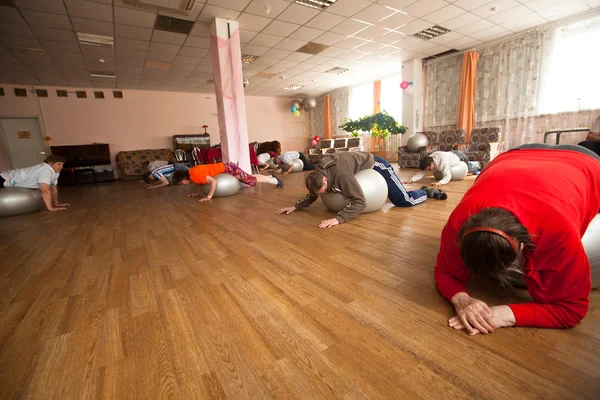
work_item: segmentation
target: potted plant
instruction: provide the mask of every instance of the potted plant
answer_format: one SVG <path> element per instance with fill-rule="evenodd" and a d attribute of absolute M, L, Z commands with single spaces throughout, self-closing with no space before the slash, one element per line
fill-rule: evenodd
<path fill-rule="evenodd" d="M 390 115 L 385 110 L 374 114 L 362 117 L 356 120 L 349 118 L 344 118 L 344 124 L 338 127 L 341 129 L 350 133 L 352 137 L 358 137 L 361 132 L 371 132 L 372 138 L 386 139 L 389 135 L 404 134 L 408 128 L 400 124 Z"/>

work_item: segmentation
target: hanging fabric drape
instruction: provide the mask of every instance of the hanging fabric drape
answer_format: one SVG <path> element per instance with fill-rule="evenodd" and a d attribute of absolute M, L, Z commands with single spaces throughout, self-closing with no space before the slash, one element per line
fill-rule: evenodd
<path fill-rule="evenodd" d="M 474 111 L 475 107 L 476 73 L 477 75 L 477 62 L 479 59 L 479 54 L 473 50 L 464 54 L 463 59 L 460 94 L 458 109 L 457 128 L 464 128 L 466 133 L 466 142 L 470 141 L 471 130 L 473 129 L 475 121 Z"/>
<path fill-rule="evenodd" d="M 329 95 L 324 95 L 323 129 L 323 138 L 327 139 L 331 139 L 333 136 L 332 132 L 331 113 L 331 99 Z"/>
<path fill-rule="evenodd" d="M 381 81 L 379 80 L 374 82 L 373 87 L 373 114 L 379 113 L 381 110 Z M 382 140 L 378 137 L 372 140 L 371 145 L 371 151 L 375 151 L 379 150 L 382 146 Z"/>

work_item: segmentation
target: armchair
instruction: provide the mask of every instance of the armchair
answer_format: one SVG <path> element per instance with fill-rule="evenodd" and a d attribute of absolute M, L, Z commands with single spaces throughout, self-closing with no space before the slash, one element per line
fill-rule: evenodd
<path fill-rule="evenodd" d="M 415 153 L 411 153 L 406 146 L 402 146 L 398 148 L 398 164 L 400 168 L 408 167 L 409 168 L 418 168 L 420 159 L 430 153 L 439 150 L 438 139 L 439 135 L 438 132 L 430 131 L 419 132 L 423 134 L 428 138 L 428 145 L 420 150 L 421 151 Z"/>
<path fill-rule="evenodd" d="M 440 132 L 438 138 L 439 146 L 438 151 L 449 151 L 453 150 L 456 145 L 465 143 L 466 139 L 466 131 L 462 128 L 457 129 L 445 130 Z"/>
<path fill-rule="evenodd" d="M 483 169 L 486 164 L 493 160 L 496 156 L 505 151 L 505 144 L 502 137 L 502 127 L 485 127 L 483 128 L 476 128 L 471 131 L 471 138 L 469 143 L 459 145 L 455 146 L 455 150 L 461 151 L 468 157 L 470 161 L 478 161 Z"/>

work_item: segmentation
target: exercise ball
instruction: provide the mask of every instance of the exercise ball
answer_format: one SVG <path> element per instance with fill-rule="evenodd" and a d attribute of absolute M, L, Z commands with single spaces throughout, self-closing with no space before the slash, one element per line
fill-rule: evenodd
<path fill-rule="evenodd" d="M 420 133 L 418 133 L 413 135 L 408 139 L 407 143 L 407 147 L 409 151 L 415 153 L 420 151 L 420 149 L 426 147 L 428 144 L 428 138 L 424 135 Z"/>
<path fill-rule="evenodd" d="M 231 175 L 223 173 L 215 176 L 217 182 L 217 186 L 213 197 L 225 197 L 234 195 L 238 193 L 240 189 L 240 182 L 238 179 Z M 202 188 L 203 193 L 207 195 L 210 189 L 210 185 L 203 185 Z"/>
<path fill-rule="evenodd" d="M 291 172 L 302 172 L 304 168 L 304 164 L 302 160 L 300 159 L 296 159 L 293 161 L 292 170 Z"/>
<path fill-rule="evenodd" d="M 464 180 L 468 173 L 468 167 L 466 163 L 460 161 L 460 163 L 450 168 L 451 176 L 451 180 L 454 181 Z M 438 170 L 434 170 L 433 173 L 435 179 L 440 180 L 443 178 L 443 173 Z"/>
<path fill-rule="evenodd" d="M 304 100 L 303 104 L 306 110 L 314 109 L 315 108 L 317 104 L 317 100 L 314 98 L 308 98 Z"/>
<path fill-rule="evenodd" d="M 291 107 L 295 107 L 297 111 L 301 109 L 301 102 L 297 100 L 293 100 L 291 103 Z"/>
<path fill-rule="evenodd" d="M 359 171 L 355 176 L 363 192 L 366 202 L 366 206 L 361 213 L 370 213 L 379 210 L 386 202 L 388 195 L 388 187 L 385 179 L 376 171 L 372 169 Z M 348 201 L 343 197 L 341 193 L 335 192 L 327 192 L 321 195 L 322 202 L 329 210 L 337 213 L 344 209 L 348 205 Z"/>
<path fill-rule="evenodd" d="M 8 188 L 0 188 L 0 217 L 6 217 L 19 215 L 39 211 L 44 205 L 44 204 L 40 190 L 15 187 Z"/>
<path fill-rule="evenodd" d="M 274 163 L 273 158 L 271 158 L 265 163 L 268 165 L 268 169 L 276 169 L 279 167 Z"/>
<path fill-rule="evenodd" d="M 582 239 L 582 243 L 590 264 L 591 280 L 591 285 L 592 289 L 600 287 L 600 215 L 598 213 L 590 223 Z M 515 280 L 516 286 L 526 287 L 525 278 L 522 274 L 510 274 Z"/>

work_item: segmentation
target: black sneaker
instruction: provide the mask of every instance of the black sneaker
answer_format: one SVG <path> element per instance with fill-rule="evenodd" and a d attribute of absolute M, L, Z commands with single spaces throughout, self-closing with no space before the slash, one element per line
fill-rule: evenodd
<path fill-rule="evenodd" d="M 437 200 L 446 200 L 448 197 L 445 191 L 444 191 L 440 189 L 432 188 L 426 186 L 422 186 L 424 187 L 421 187 L 421 190 L 425 191 L 428 198 L 433 198 Z"/>
<path fill-rule="evenodd" d="M 271 174 L 271 177 L 274 177 L 277 181 L 276 187 L 277 186 L 278 188 L 282 188 L 284 187 L 284 183 L 276 176 L 277 175 Z"/>

